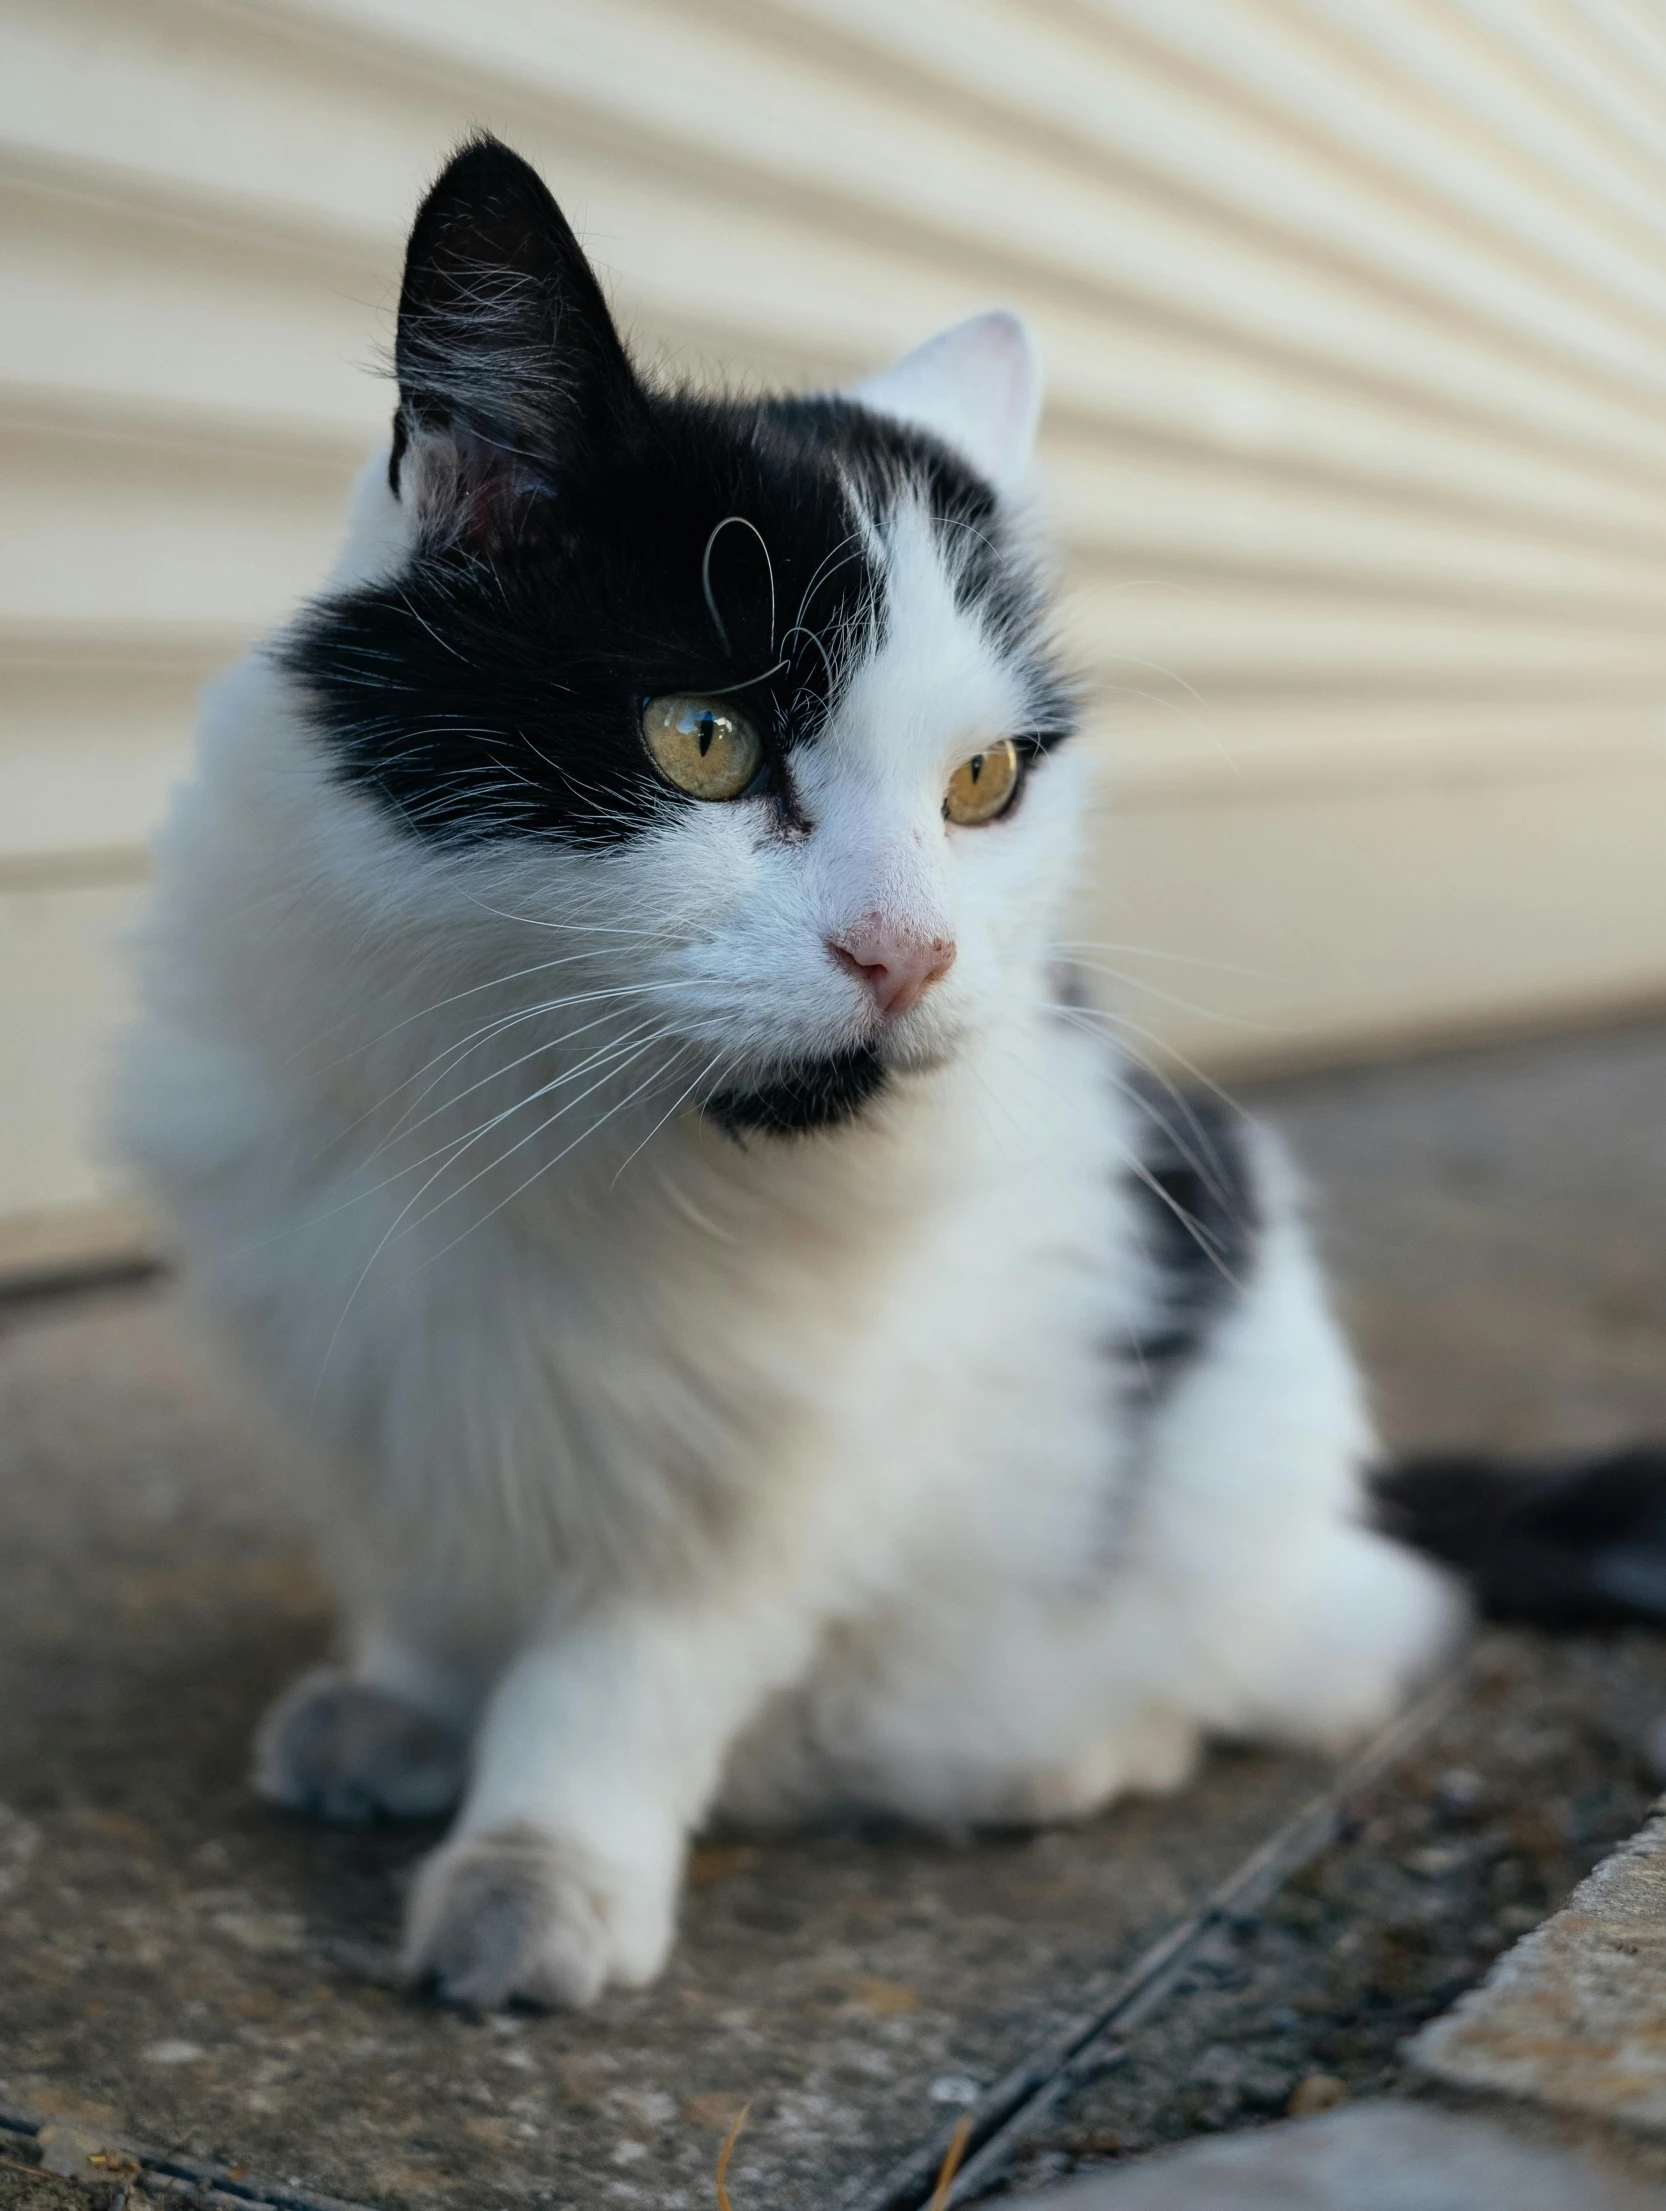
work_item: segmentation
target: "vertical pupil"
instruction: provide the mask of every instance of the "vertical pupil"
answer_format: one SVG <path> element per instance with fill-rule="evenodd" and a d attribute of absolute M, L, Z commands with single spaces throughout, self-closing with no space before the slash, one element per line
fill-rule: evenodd
<path fill-rule="evenodd" d="M 700 753 L 703 759 L 709 751 L 715 735 L 715 716 L 708 711 L 700 716 L 698 727 Z"/>
<path fill-rule="evenodd" d="M 969 764 L 971 778 L 975 786 L 980 780 L 985 757 L 980 754 L 973 757 Z"/>

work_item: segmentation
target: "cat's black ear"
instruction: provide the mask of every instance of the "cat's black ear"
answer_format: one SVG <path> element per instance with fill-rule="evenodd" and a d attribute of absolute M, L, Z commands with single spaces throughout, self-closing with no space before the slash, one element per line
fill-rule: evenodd
<path fill-rule="evenodd" d="M 622 434 L 640 406 L 642 395 L 594 273 L 548 188 L 524 160 L 490 136 L 479 136 L 455 154 L 418 211 L 408 247 L 399 307 L 395 361 L 400 391 L 390 475 L 395 493 L 415 502 L 428 528 L 489 552 L 534 534 L 574 460 Z"/>

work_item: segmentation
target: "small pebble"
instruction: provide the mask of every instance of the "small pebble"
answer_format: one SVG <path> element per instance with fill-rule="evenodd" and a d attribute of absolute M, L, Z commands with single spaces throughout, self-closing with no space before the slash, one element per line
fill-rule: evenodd
<path fill-rule="evenodd" d="M 139 2168 L 136 2160 L 124 2152 L 110 2148 L 102 2135 L 67 2123 L 53 2122 L 42 2127 L 36 2141 L 43 2171 L 89 2185 L 125 2179 L 137 2175 Z"/>
<path fill-rule="evenodd" d="M 1464 1821 L 1474 1816 L 1486 1793 L 1486 1783 L 1480 1775 L 1467 1768 L 1454 1768 L 1442 1773 L 1432 1794 L 1435 1808 L 1443 1818 L 1454 1821 Z"/>
<path fill-rule="evenodd" d="M 933 2102 L 971 2107 L 978 2101 L 980 2090 L 978 2082 L 967 2075 L 948 2074 L 934 2079 L 929 2086 L 928 2095 Z"/>
<path fill-rule="evenodd" d="M 1242 2052 L 1227 2044 L 1215 2043 L 1205 2048 L 1194 2061 L 1189 2077 L 1193 2082 L 1221 2088 L 1236 2088 L 1241 2081 L 1248 2061 Z"/>
<path fill-rule="evenodd" d="M 1335 2108 L 1349 2100 L 1349 2091 L 1343 2082 L 1334 2075 L 1316 2071 L 1305 2076 L 1291 2093 L 1286 2107 L 1287 2115 L 1293 2118 L 1313 2116 Z"/>
<path fill-rule="evenodd" d="M 1461 1845 L 1428 1845 L 1406 1853 L 1401 1862 L 1405 1869 L 1423 1879 L 1439 1879 L 1454 1872 L 1464 1865 L 1469 1854 Z"/>
<path fill-rule="evenodd" d="M 1546 1914 L 1536 1906 L 1508 1903 L 1497 1911 L 1494 1923 L 1501 1935 L 1513 1940 L 1539 1926 Z"/>

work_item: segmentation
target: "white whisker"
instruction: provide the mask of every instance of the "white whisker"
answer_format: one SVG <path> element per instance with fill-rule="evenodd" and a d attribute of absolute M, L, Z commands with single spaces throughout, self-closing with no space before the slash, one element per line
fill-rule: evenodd
<path fill-rule="evenodd" d="M 504 1153 L 412 1222 L 407 1216 L 459 1156 L 517 1112 L 546 1094 L 556 1085 L 547 1085 L 484 1123 L 450 1151 L 438 1169 L 415 1192 L 382 1235 L 354 1283 L 322 1357 L 317 1387 L 321 1388 L 331 1355 L 352 1307 L 379 1258 L 390 1242 L 414 1229 L 537 1136 L 605 1083 L 619 1068 L 610 1068 L 595 1082 L 521 1138 Z M 632 1051 L 622 1064 L 627 1066 L 651 1048 L 656 1039 L 649 1038 Z"/>
<path fill-rule="evenodd" d="M 668 1068 L 662 1067 L 653 1072 L 639 1085 L 611 1107 L 577 1137 L 573 1139 L 551 1159 L 543 1163 L 495 1205 L 439 1251 L 431 1255 L 423 1264 L 431 1265 L 511 1203 L 592 1136 L 616 1114 L 664 1077 Z"/>

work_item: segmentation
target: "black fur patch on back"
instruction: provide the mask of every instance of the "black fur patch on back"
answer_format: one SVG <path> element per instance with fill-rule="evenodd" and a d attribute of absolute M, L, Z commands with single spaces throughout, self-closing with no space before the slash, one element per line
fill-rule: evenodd
<path fill-rule="evenodd" d="M 1666 1446 L 1640 1446 L 1610 1455 L 1513 1467 L 1464 1454 L 1421 1457 L 1375 1473 L 1370 1481 L 1377 1522 L 1384 1531 L 1454 1567 L 1466 1577 L 1483 1611 L 1491 1617 L 1561 1628 L 1616 1625 L 1638 1621 L 1666 1625 Z"/>
<path fill-rule="evenodd" d="M 883 1088 L 888 1072 L 873 1046 L 860 1046 L 836 1055 L 803 1063 L 754 1088 L 719 1092 L 704 1108 L 705 1115 L 738 1139 L 748 1134 L 795 1135 L 835 1127 L 854 1118 Z"/>
<path fill-rule="evenodd" d="M 1135 1387 L 1155 1403 L 1167 1395 L 1186 1365 L 1200 1352 L 1222 1313 L 1238 1298 L 1254 1264 L 1261 1223 L 1261 1207 L 1246 1123 L 1232 1108 L 1209 1096 L 1176 1096 L 1144 1082 L 1127 1084 L 1140 1108 L 1137 1161 L 1124 1170 L 1125 1187 L 1138 1221 L 1141 1245 L 1150 1270 L 1147 1320 L 1133 1341 L 1113 1347 Z"/>

